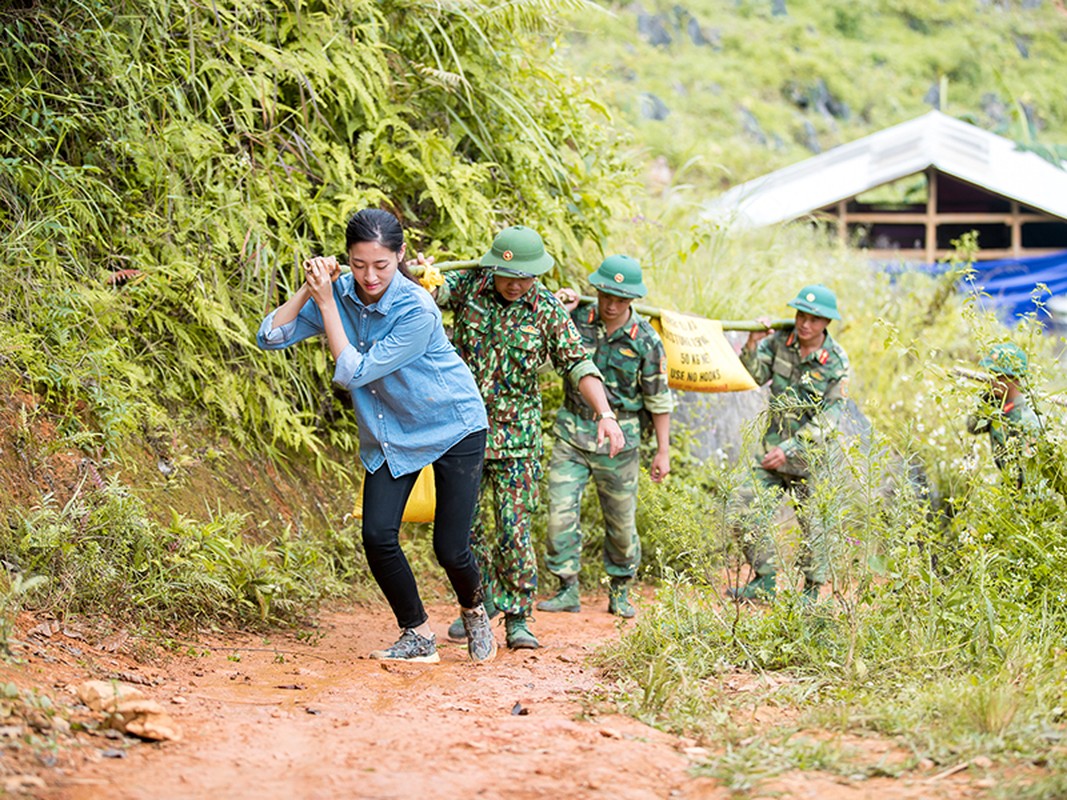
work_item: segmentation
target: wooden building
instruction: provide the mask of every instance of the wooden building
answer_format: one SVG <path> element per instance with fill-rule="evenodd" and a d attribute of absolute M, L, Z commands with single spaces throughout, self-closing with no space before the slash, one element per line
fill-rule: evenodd
<path fill-rule="evenodd" d="M 744 226 L 760 226 L 802 219 L 824 220 L 835 226 L 840 240 L 868 251 L 873 260 L 931 264 L 951 251 L 951 241 L 972 230 L 978 231 L 979 260 L 1020 259 L 1067 251 L 1067 172 L 1032 152 L 1020 150 L 1014 142 L 934 110 L 924 115 L 732 188 L 704 208 L 703 216 Z"/>

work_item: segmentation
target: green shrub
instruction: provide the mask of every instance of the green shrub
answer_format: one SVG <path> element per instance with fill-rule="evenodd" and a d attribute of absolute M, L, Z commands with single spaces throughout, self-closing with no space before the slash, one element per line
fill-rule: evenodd
<path fill-rule="evenodd" d="M 322 442 L 353 451 L 357 437 L 342 400 L 327 389 L 331 373 L 324 348 L 304 347 L 283 355 L 259 353 L 253 341 L 257 321 L 301 281 L 300 261 L 309 254 L 340 252 L 347 215 L 365 205 L 390 207 L 406 222 L 412 248 L 467 258 L 483 250 L 497 229 L 518 220 L 537 225 L 558 255 L 596 252 L 608 219 L 627 206 L 628 168 L 583 82 L 545 56 L 542 36 L 553 31 L 555 5 L 531 0 L 499 6 L 332 0 L 312 4 L 275 0 L 262 3 L 65 0 L 0 10 L 0 122 L 8 133 L 0 142 L 0 275 L 8 289 L 0 301 L 3 356 L 26 376 L 51 407 L 72 410 L 69 431 L 79 445 L 114 454 L 131 435 L 165 436 L 192 418 L 224 430 L 237 444 L 278 458 L 290 451 L 310 452 L 326 467 Z"/>
<path fill-rule="evenodd" d="M 23 606 L 62 614 L 100 615 L 140 622 L 192 625 L 291 623 L 304 619 L 323 598 L 340 594 L 358 566 L 351 540 L 334 533 L 317 538 L 296 536 L 286 529 L 258 544 L 245 537 L 247 521 L 241 514 L 225 514 L 201 523 L 175 514 L 168 526 L 158 525 L 145 514 L 144 504 L 114 480 L 103 489 L 78 494 L 62 508 L 50 500 L 30 511 L 13 511 L 7 527 L 0 534 L 0 558 L 15 572 L 24 587 L 30 580 L 39 584 L 32 596 L 20 599 Z"/>

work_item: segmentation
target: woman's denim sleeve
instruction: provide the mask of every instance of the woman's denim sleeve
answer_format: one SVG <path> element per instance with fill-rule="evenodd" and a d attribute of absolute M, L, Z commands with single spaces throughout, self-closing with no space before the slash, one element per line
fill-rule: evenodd
<path fill-rule="evenodd" d="M 318 309 L 314 302 L 309 301 L 295 319 L 276 328 L 273 327 L 276 310 L 270 312 L 261 324 L 257 333 L 257 344 L 261 349 L 268 350 L 283 349 L 310 337 L 323 334 L 324 330 Z"/>

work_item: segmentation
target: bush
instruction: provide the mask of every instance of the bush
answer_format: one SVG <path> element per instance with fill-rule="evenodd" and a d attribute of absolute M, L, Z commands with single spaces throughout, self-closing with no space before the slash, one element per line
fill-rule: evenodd
<path fill-rule="evenodd" d="M 186 626 L 228 624 L 251 625 L 294 623 L 305 618 L 322 598 L 344 592 L 345 582 L 358 568 L 351 539 L 333 533 L 314 539 L 294 536 L 287 530 L 262 543 L 252 543 L 242 533 L 247 521 L 239 514 L 225 514 L 201 523 L 175 514 L 168 526 L 158 525 L 147 516 L 143 504 L 114 480 L 103 489 L 79 494 L 61 508 L 49 500 L 31 511 L 14 511 L 0 539 L 0 556 L 23 586 L 32 581 L 39 584 L 32 596 L 21 598 L 22 606 L 62 614 L 102 615 L 139 622 Z"/>

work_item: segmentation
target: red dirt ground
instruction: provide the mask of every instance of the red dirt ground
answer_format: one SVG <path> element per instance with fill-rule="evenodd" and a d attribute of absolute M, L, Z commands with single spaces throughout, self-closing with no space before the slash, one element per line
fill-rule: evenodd
<path fill-rule="evenodd" d="M 67 734 L 51 767 L 33 769 L 46 785 L 26 790 L 32 796 L 49 800 L 144 798 L 372 798 L 376 800 L 423 798 L 576 798 L 725 800 L 732 795 L 712 779 L 690 776 L 700 752 L 685 752 L 696 744 L 624 717 L 598 715 L 583 697 L 596 692 L 602 677 L 586 661 L 597 645 L 619 634 L 619 621 L 606 613 L 604 598 L 587 597 L 581 614 L 538 615 L 534 628 L 544 646 L 538 651 L 501 652 L 491 665 L 472 666 L 462 645 L 442 643 L 440 665 L 384 663 L 366 659 L 367 652 L 392 641 L 395 627 L 387 608 L 356 607 L 321 615 L 321 639 L 312 645 L 288 635 L 204 638 L 190 654 L 142 665 L 121 652 L 109 652 L 116 640 L 90 645 L 93 636 L 62 627 L 51 635 L 22 631 L 24 666 L 0 668 L 0 678 L 47 687 L 60 707 L 77 709 L 70 690 L 87 677 L 135 678 L 148 695 L 162 703 L 184 731 L 180 742 L 144 743 L 132 738 L 107 739 L 98 731 Z M 900 779 L 851 780 L 822 773 L 802 773 L 771 782 L 746 797 L 906 800 L 982 797 L 982 790 L 967 771 L 939 778 L 935 769 Z M 871 748 L 872 759 L 897 748 L 890 742 L 858 740 L 849 745 Z M 441 642 L 452 610 L 438 606 L 430 611 Z"/>

